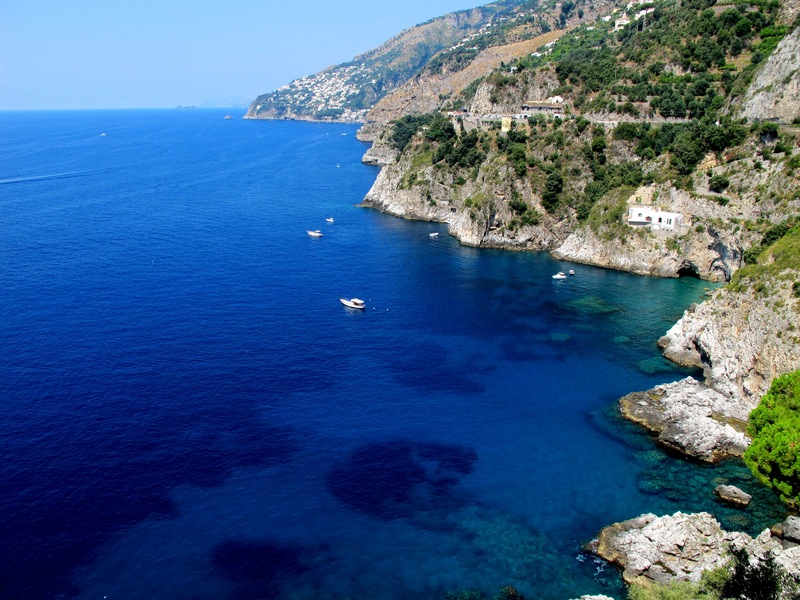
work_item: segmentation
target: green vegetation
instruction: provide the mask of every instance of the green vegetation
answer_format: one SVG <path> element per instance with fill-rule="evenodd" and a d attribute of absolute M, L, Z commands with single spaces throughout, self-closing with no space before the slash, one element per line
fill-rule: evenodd
<path fill-rule="evenodd" d="M 429 113 L 422 115 L 407 115 L 394 122 L 390 135 L 390 139 L 394 148 L 402 152 L 417 132 L 424 126 L 428 125 L 433 119 L 434 115 Z"/>
<path fill-rule="evenodd" d="M 795 216 L 769 228 L 764 234 L 759 244 L 748 249 L 744 252 L 743 257 L 746 264 L 751 265 L 757 264 L 760 255 L 778 241 L 785 237 L 797 226 L 800 221 L 800 217 Z M 792 248 L 787 251 L 781 251 L 781 255 L 791 259 L 791 253 L 799 249 L 794 244 L 790 244 Z M 798 265 L 793 261 L 785 266 L 798 270 Z"/>
<path fill-rule="evenodd" d="M 752 564 L 747 550 L 730 545 L 729 549 L 730 559 L 727 566 L 703 573 L 700 581 L 696 583 L 684 581 L 671 583 L 667 585 L 655 584 L 647 587 L 636 585 L 630 586 L 628 600 L 774 600 L 780 597 L 798 599 L 798 580 L 784 572 L 776 563 L 772 555 L 768 554 L 764 560 Z"/>
<path fill-rule="evenodd" d="M 723 192 L 730 184 L 730 180 L 722 175 L 717 174 L 710 177 L 709 182 L 709 190 L 719 193 Z"/>
<path fill-rule="evenodd" d="M 748 426 L 748 433 L 754 439 L 744 456 L 744 460 L 759 480 L 779 494 L 782 500 L 795 510 L 800 506 L 800 370 L 775 379 L 770 389 L 750 416 Z"/>
<path fill-rule="evenodd" d="M 707 117 L 701 120 L 697 120 L 686 123 L 669 123 L 659 126 L 655 126 L 648 123 L 622 123 L 614 130 L 613 137 L 636 144 L 636 153 L 644 159 L 650 159 L 670 152 L 670 164 L 680 176 L 691 174 L 705 154 L 709 152 L 720 152 L 742 143 L 749 132 L 743 122 L 733 120 L 727 117 L 714 121 Z M 715 183 L 722 183 L 725 178 L 719 178 Z"/>
<path fill-rule="evenodd" d="M 403 178 L 402 185 L 450 185 L 456 199 L 463 197 L 454 189 L 475 181 L 477 187 L 463 203 L 473 220 L 490 225 L 505 225 L 510 230 L 540 224 L 546 215 L 583 222 L 604 239 L 626 242 L 632 232 L 623 224 L 627 200 L 639 186 L 670 181 L 677 188 L 693 191 L 697 166 L 710 154 L 721 164 L 751 155 L 756 146 L 766 169 L 777 159 L 784 161 L 787 177 L 800 167 L 800 158 L 792 156 L 796 138 L 773 123 L 752 123 L 726 115 L 724 110 L 737 86 L 742 86 L 748 69 L 762 61 L 787 31 L 776 20 L 778 4 L 773 0 L 744 0 L 711 10 L 712 0 L 685 0 L 679 3 L 654 2 L 655 11 L 641 18 L 615 34 L 610 23 L 577 28 L 557 39 L 549 54 L 530 55 L 503 66 L 470 85 L 467 96 L 473 96 L 479 85 L 487 85 L 491 101 L 521 101 L 520 95 L 532 85 L 531 71 L 538 69 L 556 74 L 561 85 L 552 92 L 573 100 L 562 118 L 538 114 L 513 121 L 510 131 L 501 131 L 501 121 L 479 125 L 449 118 L 439 113 L 409 116 L 395 122 L 389 138 L 397 150 L 416 153 L 412 161 L 417 178 Z M 428 64 L 432 71 L 460 69 L 460 60 L 487 46 L 519 34 L 519 16 L 504 24 L 499 23 Z M 734 167 L 715 173 L 707 170 L 708 201 L 724 206 L 743 197 L 741 178 Z M 581 115 L 581 111 L 615 111 L 644 119 L 639 122 L 623 122 L 611 131 Z M 554 7 L 554 19 L 571 18 L 582 6 L 567 1 Z M 754 275 L 757 280 L 740 279 L 767 296 L 774 288 L 769 281 Z M 747 263 L 754 263 L 768 244 L 747 251 Z M 765 184 L 763 193 L 773 207 L 777 202 L 776 192 Z M 544 24 L 533 15 L 530 31 L 540 31 Z M 440 97 L 440 102 L 456 108 L 460 99 Z M 672 122 L 653 124 L 654 116 L 676 118 Z M 512 216 L 496 218 L 494 210 L 507 208 Z M 678 252 L 684 245 L 673 239 L 666 246 Z M 699 235 L 714 224 L 709 220 L 695 229 Z M 501 2 L 503 10 L 511 9 L 513 2 Z M 482 195 L 491 200 L 476 201 Z"/>

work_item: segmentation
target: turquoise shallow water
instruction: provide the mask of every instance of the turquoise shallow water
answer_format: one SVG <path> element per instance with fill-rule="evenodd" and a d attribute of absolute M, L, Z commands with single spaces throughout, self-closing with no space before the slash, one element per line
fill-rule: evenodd
<path fill-rule="evenodd" d="M 705 284 L 694 279 L 660 280 L 553 261 L 548 255 L 463 248 L 438 224 L 408 222 L 357 207 L 378 172 L 358 162 L 366 147 L 354 139 L 354 126 L 224 120 L 220 111 L 0 112 L 0 414 L 3 457 L 0 585 L 6 598 L 444 598 L 448 591 L 475 588 L 491 595 L 510 583 L 530 598 L 559 599 L 596 591 L 623 597 L 617 572 L 579 550 L 602 526 L 646 512 L 710 510 L 728 526 L 754 531 L 782 517 L 782 508 L 734 462 L 710 468 L 667 457 L 642 432 L 617 418 L 614 402 L 623 394 L 687 376 L 661 358 L 655 343 L 690 303 L 701 300 Z M 759 497 L 755 508 L 737 512 L 714 503 L 713 487 L 720 481 L 732 481 Z M 342 296 L 367 299 L 366 311 L 346 310 L 337 299 Z M 572 267 L 576 276 L 553 282 L 552 273 Z M 306 229 L 322 229 L 323 238 L 309 238 Z"/>

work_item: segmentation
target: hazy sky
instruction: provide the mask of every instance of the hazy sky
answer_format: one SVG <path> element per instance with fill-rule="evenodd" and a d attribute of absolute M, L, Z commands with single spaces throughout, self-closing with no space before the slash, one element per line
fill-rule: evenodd
<path fill-rule="evenodd" d="M 484 0 L 406 0 L 402 2 L 351 0 L 336 2 L 317 0 L 214 0 L 69 0 L 0 0 L 0 110 L 26 109 L 173 107 L 179 105 L 214 106 L 245 106 L 259 94 L 271 91 L 297 78 L 350 59 L 377 46 L 405 28 L 452 11 L 486 4 Z"/>

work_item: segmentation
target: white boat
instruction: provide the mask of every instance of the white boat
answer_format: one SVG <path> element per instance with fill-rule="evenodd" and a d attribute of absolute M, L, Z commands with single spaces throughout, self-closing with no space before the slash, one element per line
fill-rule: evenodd
<path fill-rule="evenodd" d="M 439 235 L 438 232 L 432 232 L 434 233 L 429 233 L 429 237 L 431 238 L 435 238 Z"/>
<path fill-rule="evenodd" d="M 332 218 L 326 218 L 326 221 L 329 223 L 333 223 L 334 221 L 334 219 Z"/>
<path fill-rule="evenodd" d="M 321 231 L 319 230 L 307 230 L 307 234 L 312 237 L 322 237 L 323 235 Z"/>
<path fill-rule="evenodd" d="M 567 278 L 567 275 L 563 272 L 558 272 L 558 273 L 552 276 L 552 278 L 558 280 Z"/>
<path fill-rule="evenodd" d="M 365 302 L 357 298 L 346 299 L 344 298 L 340 298 L 340 302 L 345 306 L 355 309 L 359 309 L 363 310 L 365 307 Z"/>
<path fill-rule="evenodd" d="M 568 274 L 572 276 L 573 275 L 575 275 L 575 271 L 571 269 L 568 272 Z"/>

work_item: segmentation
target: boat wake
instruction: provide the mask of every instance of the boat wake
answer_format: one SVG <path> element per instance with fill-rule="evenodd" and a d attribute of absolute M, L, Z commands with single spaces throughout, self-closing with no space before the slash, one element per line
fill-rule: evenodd
<path fill-rule="evenodd" d="M 0 179 L 0 185 L 23 183 L 39 181 L 65 179 L 85 176 L 90 174 L 100 172 L 96 169 L 86 170 L 52 174 L 42 175 L 26 176 L 6 178 Z"/>

